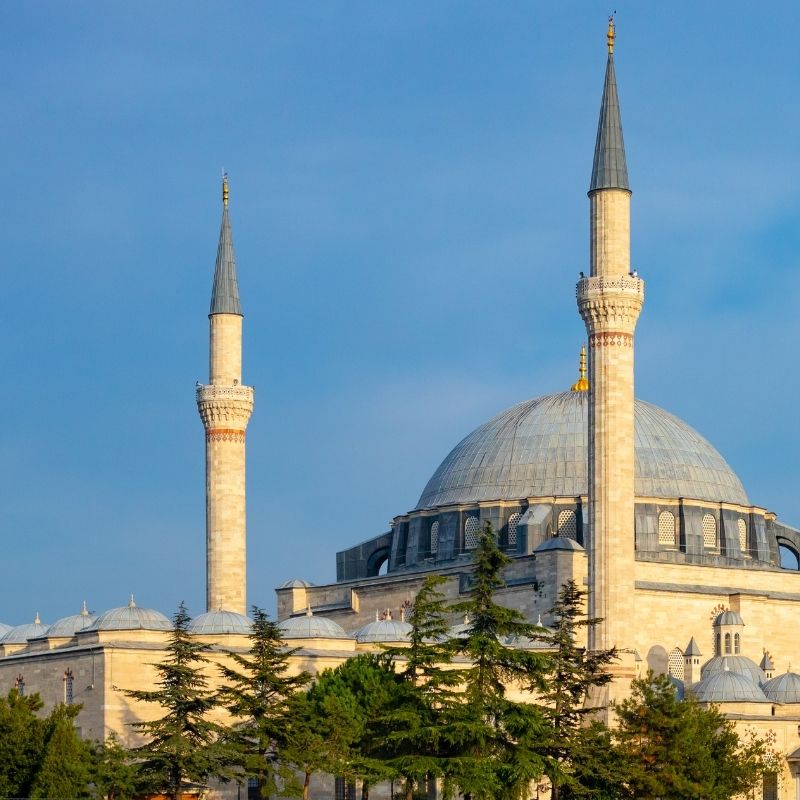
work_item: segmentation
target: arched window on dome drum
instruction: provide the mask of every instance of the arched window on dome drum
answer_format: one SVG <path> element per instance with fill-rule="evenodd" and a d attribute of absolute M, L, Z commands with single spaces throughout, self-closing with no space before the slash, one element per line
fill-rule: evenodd
<path fill-rule="evenodd" d="M 480 523 L 477 517 L 470 516 L 466 520 L 464 530 L 464 546 L 466 550 L 475 549 L 479 542 Z"/>
<path fill-rule="evenodd" d="M 747 537 L 747 526 L 745 521 L 742 517 L 737 520 L 738 537 L 740 552 L 744 557 L 749 557 Z"/>
<path fill-rule="evenodd" d="M 676 517 L 671 511 L 663 511 L 659 514 L 658 521 L 658 539 L 659 545 L 674 548 L 676 545 Z"/>
<path fill-rule="evenodd" d="M 519 521 L 521 517 L 521 513 L 513 513 L 510 517 L 507 524 L 507 546 L 511 549 L 515 549 L 517 544 L 517 529 Z"/>
<path fill-rule="evenodd" d="M 574 510 L 563 510 L 558 514 L 557 527 L 557 536 L 568 538 L 573 540 L 577 539 L 577 522 L 576 515 Z"/>
<path fill-rule="evenodd" d="M 682 681 L 684 680 L 684 657 L 682 652 L 677 646 L 669 653 L 668 660 L 668 671 L 669 675 Z"/>
<path fill-rule="evenodd" d="M 710 513 L 705 513 L 702 519 L 703 542 L 704 548 L 709 550 L 718 549 L 717 528 L 716 518 Z"/>
<path fill-rule="evenodd" d="M 734 635 L 734 654 L 739 656 L 741 649 L 741 638 L 739 632 Z"/>
<path fill-rule="evenodd" d="M 714 648 L 714 652 L 716 656 L 721 655 L 721 634 L 717 633 L 715 637 Z"/>
<path fill-rule="evenodd" d="M 439 535 L 439 521 L 435 521 L 432 525 L 430 531 L 430 553 L 434 554 L 438 553 Z"/>
<path fill-rule="evenodd" d="M 731 654 L 731 634 L 726 632 L 724 636 L 725 650 L 725 655 Z"/>

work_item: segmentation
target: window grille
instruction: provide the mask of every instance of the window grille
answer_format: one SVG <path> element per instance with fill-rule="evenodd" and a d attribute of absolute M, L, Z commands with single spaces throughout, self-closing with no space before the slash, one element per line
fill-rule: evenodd
<path fill-rule="evenodd" d="M 432 525 L 430 531 L 430 550 L 431 554 L 435 554 L 438 552 L 439 540 L 439 521 L 435 521 Z"/>
<path fill-rule="evenodd" d="M 740 518 L 737 523 L 739 544 L 740 552 L 746 556 L 748 555 L 747 532 L 747 527 L 744 519 Z"/>
<path fill-rule="evenodd" d="M 464 545 L 467 550 L 475 549 L 478 545 L 479 541 L 480 524 L 477 517 L 470 516 L 466 519 L 464 531 Z"/>
<path fill-rule="evenodd" d="M 521 517 L 521 513 L 514 513 L 509 518 L 507 526 L 507 542 L 510 549 L 517 546 L 517 530 L 519 521 Z"/>
<path fill-rule="evenodd" d="M 14 686 L 19 696 L 21 697 L 25 695 L 25 683 L 24 676 L 20 673 L 15 680 Z"/>
<path fill-rule="evenodd" d="M 706 513 L 702 519 L 703 542 L 705 549 L 718 549 L 717 532 L 717 525 L 715 517 L 711 513 Z"/>
<path fill-rule="evenodd" d="M 670 676 L 677 678 L 682 681 L 684 680 L 684 657 L 682 651 L 676 647 L 669 653 L 668 660 L 668 671 Z"/>
<path fill-rule="evenodd" d="M 676 541 L 676 517 L 671 511 L 663 511 L 659 514 L 658 521 L 658 541 L 660 545 L 671 547 L 675 547 Z"/>
<path fill-rule="evenodd" d="M 734 654 L 740 654 L 741 648 L 741 638 L 739 633 L 734 634 Z"/>
<path fill-rule="evenodd" d="M 714 652 L 717 656 L 721 655 L 721 636 L 718 632 L 715 637 L 714 644 Z"/>
<path fill-rule="evenodd" d="M 727 655 L 731 654 L 731 634 L 726 632 L 724 636 L 725 648 L 725 654 Z"/>
<path fill-rule="evenodd" d="M 74 696 L 74 677 L 71 669 L 67 669 L 64 674 L 63 683 L 64 681 L 64 703 L 69 706 L 73 704 Z"/>
<path fill-rule="evenodd" d="M 557 531 L 557 535 L 563 537 L 571 539 L 577 539 L 577 522 L 576 515 L 574 510 L 563 510 L 558 514 Z"/>

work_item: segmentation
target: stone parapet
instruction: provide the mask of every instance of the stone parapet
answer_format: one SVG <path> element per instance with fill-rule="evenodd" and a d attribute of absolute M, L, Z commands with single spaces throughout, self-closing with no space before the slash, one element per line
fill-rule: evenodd
<path fill-rule="evenodd" d="M 576 297 L 579 311 L 589 333 L 618 331 L 632 333 L 644 302 L 644 281 L 637 277 L 629 276 L 598 276 L 581 278 L 576 287 Z"/>
<path fill-rule="evenodd" d="M 243 430 L 246 426 L 252 413 L 254 405 L 254 388 L 240 385 L 234 386 L 200 385 L 196 391 L 198 410 L 202 421 L 207 430 L 223 427 Z"/>

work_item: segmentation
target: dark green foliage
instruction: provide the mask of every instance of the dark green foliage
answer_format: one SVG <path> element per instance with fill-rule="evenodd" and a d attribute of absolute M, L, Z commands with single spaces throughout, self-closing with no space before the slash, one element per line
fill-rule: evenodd
<path fill-rule="evenodd" d="M 109 800 L 130 800 L 138 794 L 137 770 L 127 749 L 121 746 L 115 734 L 113 732 L 105 743 L 97 743 L 94 747 L 91 764 L 91 781 L 94 797 Z"/>
<path fill-rule="evenodd" d="M 538 704 L 509 699 L 509 690 L 522 687 L 533 689 L 542 689 L 546 660 L 541 654 L 507 645 L 535 634 L 536 626 L 527 623 L 518 611 L 497 604 L 494 599 L 497 590 L 503 587 L 502 570 L 510 561 L 498 546 L 491 526 L 488 522 L 482 532 L 474 558 L 474 581 L 469 600 L 451 607 L 452 611 L 468 614 L 470 622 L 465 636 L 458 644 L 457 651 L 467 662 L 460 671 L 464 691 L 449 723 L 453 752 L 446 778 L 446 788 L 456 787 L 463 793 L 478 798 L 515 798 L 525 796 L 530 782 L 543 775 L 546 765 L 542 744 L 548 733 L 548 721 Z"/>
<path fill-rule="evenodd" d="M 588 725 L 587 720 L 598 708 L 586 706 L 592 689 L 609 684 L 611 677 L 606 668 L 617 658 L 615 650 L 588 650 L 585 645 L 585 629 L 600 621 L 588 618 L 584 612 L 585 593 L 573 580 L 561 586 L 558 598 L 552 609 L 553 630 L 539 636 L 549 647 L 544 689 L 539 694 L 550 722 L 550 738 L 547 745 L 548 764 L 547 773 L 552 785 L 552 800 L 589 796 L 598 797 L 600 778 L 608 761 L 607 753 L 600 748 L 607 733 L 600 725 Z"/>
<path fill-rule="evenodd" d="M 190 618 L 182 602 L 173 618 L 173 626 L 166 649 L 166 659 L 154 665 L 158 674 L 157 689 L 126 692 L 133 699 L 160 706 L 166 713 L 156 721 L 133 723 L 149 740 L 133 751 L 137 756 L 139 777 L 148 790 L 162 792 L 176 800 L 181 788 L 193 783 L 205 783 L 210 774 L 224 778 L 228 776 L 228 756 L 218 742 L 220 726 L 208 720 L 208 714 L 218 703 L 216 695 L 209 690 L 201 667 L 209 660 L 202 655 L 205 646 L 196 642 L 188 633 Z"/>
<path fill-rule="evenodd" d="M 46 800 L 50 798 L 90 798 L 89 787 L 91 756 L 91 745 L 80 740 L 74 725 L 74 719 L 81 707 L 57 705 L 45 721 L 45 743 L 40 766 L 32 784 L 30 796 L 33 800 Z"/>
<path fill-rule="evenodd" d="M 20 697 L 16 689 L 12 689 L 6 697 L 0 699 L 0 797 L 26 797 L 30 795 L 31 789 L 43 755 L 46 732 L 45 722 L 35 714 L 43 707 L 38 695 Z"/>
<path fill-rule="evenodd" d="M 294 776 L 290 771 L 283 768 L 277 754 L 286 744 L 286 720 L 289 701 L 294 694 L 308 683 L 310 676 L 306 673 L 288 677 L 288 659 L 294 651 L 287 651 L 283 645 L 280 628 L 261 608 L 254 606 L 252 610 L 253 618 L 253 629 L 250 635 L 251 646 L 248 654 L 228 653 L 235 666 L 219 668 L 226 683 L 219 691 L 220 700 L 234 718 L 234 727 L 226 735 L 231 763 L 244 775 L 258 780 L 262 798 L 277 794 Z"/>
<path fill-rule="evenodd" d="M 619 728 L 615 733 L 620 753 L 626 761 L 625 778 L 627 797 L 645 800 L 686 800 L 726 800 L 747 793 L 762 780 L 764 773 L 772 769 L 766 742 L 756 737 L 741 739 L 730 722 L 713 707 L 705 708 L 690 697 L 683 701 L 677 701 L 674 687 L 666 676 L 657 676 L 650 672 L 645 678 L 636 680 L 632 683 L 632 696 L 618 706 Z"/>

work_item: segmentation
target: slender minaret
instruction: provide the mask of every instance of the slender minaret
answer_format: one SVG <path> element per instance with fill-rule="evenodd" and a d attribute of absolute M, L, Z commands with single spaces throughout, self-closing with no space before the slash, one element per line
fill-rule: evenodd
<path fill-rule="evenodd" d="M 589 523 L 588 540 L 590 616 L 604 620 L 590 630 L 590 648 L 633 647 L 625 620 L 629 620 L 634 584 L 634 330 L 644 299 L 644 285 L 630 266 L 630 195 L 613 60 L 615 28 L 611 17 L 608 29 L 608 57 L 590 187 L 590 275 L 579 280 L 576 293 L 579 311 L 585 323 L 589 341 Z"/>
<path fill-rule="evenodd" d="M 210 308 L 210 351 L 209 384 L 197 387 L 198 410 L 205 428 L 206 446 L 207 610 L 228 610 L 244 614 L 246 610 L 246 502 L 245 479 L 245 432 L 254 405 L 254 389 L 241 385 L 242 338 L 242 316 L 228 208 L 228 179 L 224 174 L 222 193 L 223 211 Z"/>

